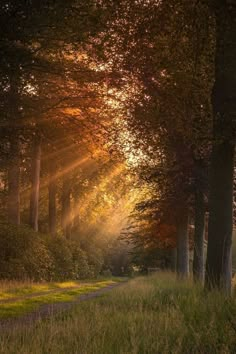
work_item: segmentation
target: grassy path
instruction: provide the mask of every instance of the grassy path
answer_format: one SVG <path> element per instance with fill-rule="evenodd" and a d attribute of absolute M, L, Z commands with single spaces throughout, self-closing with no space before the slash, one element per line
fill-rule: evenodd
<path fill-rule="evenodd" d="M 72 289 L 76 294 L 77 290 L 82 291 L 80 290 L 84 291 L 84 289 L 90 289 L 91 285 L 91 283 L 84 283 L 82 284 L 77 284 L 73 286 L 55 289 L 36 292 L 19 296 L 0 299 L 0 307 L 2 303 L 3 304 L 11 303 L 23 300 L 36 298 L 40 296 L 54 295 L 58 294 L 62 294 L 70 292 L 71 292 Z M 109 280 L 108 282 L 103 282 L 100 284 L 105 285 L 110 284 Z M 95 286 L 100 283 L 96 283 Z M 113 284 L 113 281 L 110 283 Z"/>
<path fill-rule="evenodd" d="M 107 286 L 113 291 L 107 291 L 105 287 L 100 291 L 104 291 L 105 296 L 97 296 L 96 292 L 82 297 L 91 301 L 83 301 L 68 308 L 63 312 L 18 328 L 13 331 L 0 331 L 0 354 L 90 354 L 236 354 L 236 294 L 230 299 L 217 292 L 207 294 L 201 287 L 193 285 L 190 281 L 182 282 L 177 282 L 173 275 L 164 273 L 147 277 L 142 277 L 131 280 L 121 286 Z"/>
<path fill-rule="evenodd" d="M 121 279 L 111 280 L 104 280 L 88 282 L 71 282 L 47 284 L 34 284 L 26 286 L 19 286 L 11 289 L 7 289 L 1 292 L 2 298 L 0 296 L 0 328 L 19 323 L 26 323 L 33 320 L 44 317 L 71 307 L 77 302 L 83 301 L 87 299 L 99 296 L 122 283 Z"/>

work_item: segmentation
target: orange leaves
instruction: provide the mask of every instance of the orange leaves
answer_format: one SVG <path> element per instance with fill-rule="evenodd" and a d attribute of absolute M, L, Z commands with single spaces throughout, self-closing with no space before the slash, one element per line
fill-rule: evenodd
<path fill-rule="evenodd" d="M 176 240 L 176 229 L 174 225 L 166 224 L 164 223 L 159 225 L 157 231 L 156 236 L 160 244 L 161 248 L 167 248 L 175 246 Z"/>

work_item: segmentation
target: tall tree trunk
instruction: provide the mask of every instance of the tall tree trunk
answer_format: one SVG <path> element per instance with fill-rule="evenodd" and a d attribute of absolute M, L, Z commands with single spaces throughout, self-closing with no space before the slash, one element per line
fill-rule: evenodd
<path fill-rule="evenodd" d="M 206 269 L 206 286 L 208 289 L 215 288 L 223 289 L 226 293 L 231 293 L 231 251 L 232 237 L 233 215 L 233 176 L 235 141 L 236 83 L 236 8 L 234 1 L 214 1 L 214 8 L 216 19 L 216 51 L 215 74 L 215 83 L 212 95 L 212 100 L 214 119 L 214 124 L 213 133 L 214 137 L 211 162 L 210 199 L 208 239 L 208 245 Z"/>
<path fill-rule="evenodd" d="M 65 237 L 69 239 L 71 235 L 71 187 L 70 182 L 68 178 L 64 176 L 63 178 L 62 189 L 62 196 L 61 200 L 62 204 L 62 213 L 61 217 L 62 229 Z"/>
<path fill-rule="evenodd" d="M 177 250 L 176 248 L 172 248 L 170 251 L 171 263 L 171 269 L 174 273 L 176 270 L 177 254 Z"/>
<path fill-rule="evenodd" d="M 20 225 L 20 170 L 19 147 L 19 141 L 15 134 L 12 134 L 10 140 L 10 158 L 8 170 L 8 221 L 13 224 Z"/>
<path fill-rule="evenodd" d="M 183 279 L 188 277 L 189 273 L 189 247 L 188 226 L 188 210 L 186 209 L 182 209 L 182 213 L 179 214 L 177 222 L 177 272 L 178 278 Z"/>
<path fill-rule="evenodd" d="M 77 233 L 80 233 L 80 218 L 79 207 L 79 203 L 80 199 L 79 198 L 80 196 L 78 191 L 74 191 L 73 196 L 73 212 L 74 210 L 73 217 L 73 229 L 75 229 Z"/>
<path fill-rule="evenodd" d="M 196 190 L 195 193 L 195 219 L 194 242 L 194 247 L 193 270 L 193 276 L 195 281 L 198 282 L 203 283 L 204 279 L 204 250 L 205 228 L 205 214 L 204 195 L 202 191 L 203 190 Z"/>
<path fill-rule="evenodd" d="M 20 133 L 19 126 L 20 113 L 19 108 L 19 95 L 18 88 L 20 80 L 20 71 L 18 66 L 9 65 L 10 70 L 9 75 L 9 105 L 8 109 L 9 113 L 9 132 L 10 154 L 10 159 L 8 169 L 8 222 L 18 225 L 20 224 L 20 144 L 19 137 Z"/>
<path fill-rule="evenodd" d="M 31 185 L 30 206 L 30 212 L 29 223 L 32 228 L 37 232 L 38 230 L 38 226 L 39 204 L 39 195 L 40 179 L 41 157 L 41 138 L 36 136 L 33 143 L 32 159 L 31 166 L 32 170 L 31 181 Z"/>
<path fill-rule="evenodd" d="M 55 179 L 56 167 L 55 167 L 53 162 L 51 161 L 49 168 L 49 175 L 48 192 L 48 196 L 49 200 L 48 205 L 48 215 L 49 231 L 52 236 L 56 236 L 56 199 L 57 187 Z"/>
<path fill-rule="evenodd" d="M 210 201 L 208 235 L 207 264 L 206 262 L 206 287 L 210 289 L 215 287 L 222 288 L 227 292 L 231 292 L 231 284 L 229 284 L 229 278 L 231 278 L 231 253 L 233 218 L 233 159 L 234 151 L 230 143 L 224 142 L 226 143 L 213 149 L 212 163 Z"/>

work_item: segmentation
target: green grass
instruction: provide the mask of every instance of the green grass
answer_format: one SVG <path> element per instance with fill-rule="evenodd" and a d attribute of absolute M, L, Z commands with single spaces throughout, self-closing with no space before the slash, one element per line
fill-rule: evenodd
<path fill-rule="evenodd" d="M 90 293 L 119 281 L 121 279 L 113 280 L 103 280 L 87 282 L 71 282 L 40 284 L 22 285 L 18 284 L 18 287 L 14 287 L 1 293 L 6 296 L 2 296 L 1 300 L 9 300 L 5 302 L 0 303 L 0 319 L 18 317 L 37 309 L 42 305 L 63 302 L 69 302 L 75 300 L 80 295 Z M 13 294 L 14 297 L 8 296 Z M 17 300 L 13 299 L 17 296 Z M 30 294 L 31 297 L 27 298 Z"/>
<path fill-rule="evenodd" d="M 100 284 L 104 281 L 108 281 L 113 280 L 117 282 L 124 280 L 121 278 L 116 277 L 107 279 L 106 278 L 86 280 L 87 281 L 72 281 L 60 282 L 40 283 L 36 283 L 28 281 L 23 282 L 13 281 L 8 281 L 0 280 L 0 301 L 22 296 L 26 295 L 30 295 L 36 293 L 43 293 L 54 290 L 61 289 L 71 288 L 75 288 L 81 285 L 81 286 L 86 284 L 97 283 L 99 282 Z"/>
<path fill-rule="evenodd" d="M 70 311 L 46 321 L 41 321 L 34 325 L 0 334 L 0 353 L 37 354 L 49 353 L 56 354 L 68 353 L 73 354 L 167 354 L 201 354 L 236 353 L 236 298 L 227 299 L 217 292 L 206 294 L 199 286 L 194 286 L 189 282 L 177 282 L 171 274 L 158 274 L 144 278 L 137 278 L 97 299 L 87 301 L 75 306 Z"/>

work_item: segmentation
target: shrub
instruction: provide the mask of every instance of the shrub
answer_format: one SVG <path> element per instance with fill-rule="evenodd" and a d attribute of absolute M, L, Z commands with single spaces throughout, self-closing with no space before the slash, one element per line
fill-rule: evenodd
<path fill-rule="evenodd" d="M 53 266 L 53 260 L 50 253 L 47 249 L 43 236 L 35 232 L 26 226 L 17 226 L 4 223 L 0 223 L 0 277 L 10 279 L 31 279 L 36 281 L 43 280 L 47 280 L 51 277 Z"/>
<path fill-rule="evenodd" d="M 21 280 L 28 279 L 35 281 L 52 280 L 81 279 L 96 277 L 100 273 L 103 263 L 103 259 L 101 250 L 91 245 L 86 251 L 82 250 L 79 243 L 76 239 L 70 241 L 61 236 L 54 237 L 34 232 L 33 230 L 26 226 L 17 226 L 4 223 L 0 223 L 0 278 Z"/>
<path fill-rule="evenodd" d="M 88 262 L 87 256 L 85 252 L 81 249 L 79 244 L 77 243 L 79 242 L 72 241 L 70 244 L 71 254 L 72 252 L 73 266 L 73 275 L 75 279 L 84 279 L 88 278 L 92 276 Z"/>
<path fill-rule="evenodd" d="M 31 247 L 25 251 L 23 258 L 24 265 L 26 272 L 27 276 L 31 279 L 36 281 L 49 280 L 53 279 L 54 265 L 54 261 L 52 256 L 46 246 L 44 241 L 41 239 L 36 238 L 33 242 Z"/>
<path fill-rule="evenodd" d="M 103 256 L 101 249 L 97 248 L 90 244 L 88 248 L 86 249 L 87 253 L 88 261 L 90 269 L 91 277 L 97 277 L 99 274 L 101 272 L 104 261 Z"/>
<path fill-rule="evenodd" d="M 73 258 L 69 243 L 70 242 L 66 239 L 58 236 L 58 237 L 51 238 L 53 237 L 48 237 L 47 242 L 47 246 L 50 252 L 53 259 L 53 279 L 58 280 L 73 279 Z"/>
<path fill-rule="evenodd" d="M 112 273 L 110 269 L 106 269 L 102 271 L 101 274 L 102 276 L 107 277 L 107 278 L 112 277 Z"/>

